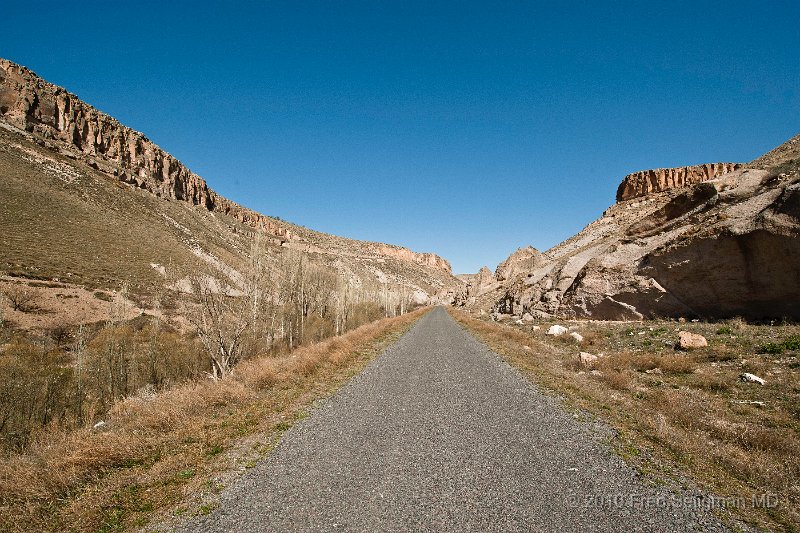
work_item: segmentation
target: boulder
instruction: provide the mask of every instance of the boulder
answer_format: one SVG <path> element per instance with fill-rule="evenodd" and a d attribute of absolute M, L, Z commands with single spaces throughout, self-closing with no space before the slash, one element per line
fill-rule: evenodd
<path fill-rule="evenodd" d="M 679 334 L 679 340 L 677 346 L 678 349 L 685 350 L 692 350 L 708 346 L 707 340 L 701 335 L 682 330 Z"/>
<path fill-rule="evenodd" d="M 564 334 L 568 332 L 568 329 L 560 325 L 552 325 L 548 330 L 546 334 L 548 335 L 559 336 Z"/>
<path fill-rule="evenodd" d="M 577 342 L 581 343 L 584 339 L 582 335 L 577 332 L 572 332 L 568 335 L 571 337 Z"/>
<path fill-rule="evenodd" d="M 753 374 L 749 373 L 742 373 L 739 377 L 742 382 L 749 383 L 756 383 L 760 385 L 765 385 L 765 380 Z"/>
<path fill-rule="evenodd" d="M 590 367 L 594 365 L 599 359 L 596 355 L 586 352 L 580 352 L 579 359 L 581 366 L 586 367 Z"/>

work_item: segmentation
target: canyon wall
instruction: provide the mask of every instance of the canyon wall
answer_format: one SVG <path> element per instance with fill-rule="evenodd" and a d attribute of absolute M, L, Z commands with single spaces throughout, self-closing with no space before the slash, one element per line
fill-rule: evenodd
<path fill-rule="evenodd" d="M 649 194 L 676 188 L 689 186 L 718 177 L 722 175 L 739 169 L 743 165 L 736 163 L 709 163 L 707 164 L 674 168 L 663 168 L 639 171 L 625 176 L 617 191 L 616 198 L 617 202 L 624 201 Z"/>
<path fill-rule="evenodd" d="M 186 202 L 213 212 L 225 214 L 255 229 L 264 231 L 282 241 L 301 239 L 290 226 L 241 206 L 213 191 L 202 178 L 192 172 L 178 160 L 157 146 L 144 135 L 121 124 L 115 119 L 87 104 L 69 92 L 40 78 L 30 70 L 0 57 L 0 120 L 28 134 L 40 145 L 74 159 L 78 159 L 113 178 L 161 197 Z M 449 262 L 434 254 L 414 252 L 405 248 L 388 245 L 377 244 L 373 247 L 377 253 L 451 273 Z"/>

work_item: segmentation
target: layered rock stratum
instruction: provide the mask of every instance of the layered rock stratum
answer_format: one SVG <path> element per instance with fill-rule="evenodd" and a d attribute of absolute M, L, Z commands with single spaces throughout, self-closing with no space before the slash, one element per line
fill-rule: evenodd
<path fill-rule="evenodd" d="M 254 236 L 263 236 L 264 259 L 273 277 L 285 275 L 288 263 L 323 266 L 348 285 L 349 297 L 358 300 L 379 292 L 384 299 L 409 299 L 422 304 L 438 293 L 463 287 L 463 283 L 452 275 L 450 263 L 434 253 L 419 253 L 400 246 L 350 239 L 320 232 L 252 211 L 218 194 L 203 179 L 141 133 L 127 127 L 67 91 L 40 78 L 24 67 L 0 58 L 0 188 L 3 192 L 0 210 L 0 275 L 60 280 L 93 289 L 115 289 L 125 282 L 134 293 L 155 295 L 166 285 L 181 290 L 187 283 L 172 278 L 210 269 L 213 275 L 237 285 L 250 265 Z"/>
<path fill-rule="evenodd" d="M 29 135 L 40 145 L 73 159 L 77 159 L 110 177 L 163 198 L 181 201 L 229 216 L 248 226 L 265 232 L 282 241 L 303 241 L 303 236 L 290 225 L 241 206 L 213 191 L 204 179 L 194 173 L 178 160 L 148 139 L 145 135 L 121 124 L 115 119 L 84 102 L 66 90 L 42 79 L 26 67 L 0 58 L 0 121 Z M 418 253 L 402 247 L 380 243 L 363 243 L 372 253 L 451 273 L 450 263 L 433 253 Z"/>
<path fill-rule="evenodd" d="M 718 177 L 722 175 L 739 169 L 743 165 L 736 163 L 709 163 L 706 164 L 673 168 L 662 168 L 639 171 L 625 176 L 617 191 L 616 198 L 618 202 L 672 189 L 689 186 Z"/>
<path fill-rule="evenodd" d="M 467 304 L 506 314 L 621 320 L 661 317 L 697 317 L 714 318 L 740 316 L 755 319 L 800 318 L 800 135 L 748 164 L 725 163 L 639 172 L 625 177 L 618 190 L 618 202 L 576 235 L 539 255 L 520 249 L 499 266 L 495 275 L 496 288 Z"/>

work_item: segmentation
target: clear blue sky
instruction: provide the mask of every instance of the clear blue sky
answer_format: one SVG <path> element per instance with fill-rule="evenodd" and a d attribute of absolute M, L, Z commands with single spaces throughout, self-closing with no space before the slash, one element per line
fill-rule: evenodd
<path fill-rule="evenodd" d="M 256 210 L 326 232 L 436 252 L 453 262 L 455 272 L 473 272 L 485 264 L 493 267 L 517 247 L 530 244 L 544 250 L 580 230 L 612 203 L 620 177 L 635 170 L 717 161 L 749 161 L 800 131 L 800 3 L 796 0 L 748 2 L 461 2 L 365 1 L 216 3 L 188 2 L 49 2 L 4 0 L 0 55 L 25 65 L 149 137 L 201 175 L 220 193 Z"/>

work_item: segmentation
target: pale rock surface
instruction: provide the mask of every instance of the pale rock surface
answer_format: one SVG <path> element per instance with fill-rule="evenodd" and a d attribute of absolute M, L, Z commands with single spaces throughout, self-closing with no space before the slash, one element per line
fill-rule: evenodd
<path fill-rule="evenodd" d="M 582 335 L 580 333 L 572 331 L 569 335 L 571 337 L 577 342 L 582 342 L 584 339 Z"/>
<path fill-rule="evenodd" d="M 706 338 L 701 335 L 686 331 L 681 331 L 679 334 L 678 348 L 684 350 L 692 350 L 708 346 Z"/>
<path fill-rule="evenodd" d="M 740 381 L 751 383 L 755 383 L 761 385 L 765 385 L 765 380 L 756 375 L 749 373 L 744 373 L 740 375 Z"/>
<path fill-rule="evenodd" d="M 576 235 L 541 254 L 523 272 L 518 272 L 482 297 L 494 299 L 494 309 L 503 313 L 528 314 L 537 318 L 559 317 L 630 321 L 662 317 L 684 317 L 725 318 L 737 316 L 754 319 L 783 318 L 800 319 L 800 135 L 747 165 L 719 164 L 690 167 L 669 172 L 664 169 L 643 174 L 655 180 L 626 178 L 621 186 L 621 200 Z M 640 192 L 646 196 L 623 199 Z"/>
<path fill-rule="evenodd" d="M 546 333 L 548 335 L 559 336 L 564 334 L 568 332 L 567 328 L 560 325 L 554 325 L 550 327 Z"/>

